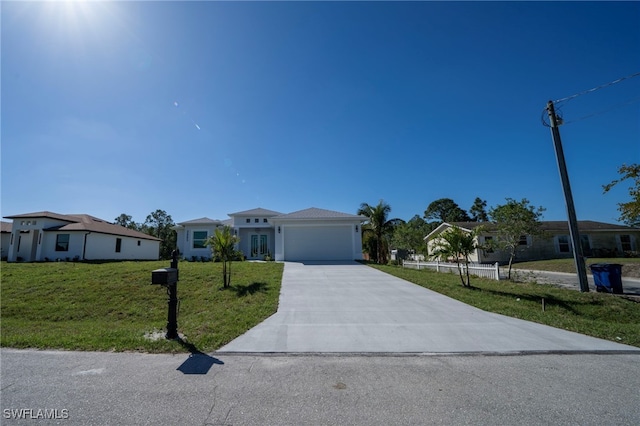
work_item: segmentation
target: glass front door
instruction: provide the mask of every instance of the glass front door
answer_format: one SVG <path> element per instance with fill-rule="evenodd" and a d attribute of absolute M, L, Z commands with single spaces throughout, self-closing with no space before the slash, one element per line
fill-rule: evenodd
<path fill-rule="evenodd" d="M 251 258 L 259 258 L 264 256 L 268 254 L 267 235 L 257 235 L 253 234 L 255 235 L 251 235 Z"/>

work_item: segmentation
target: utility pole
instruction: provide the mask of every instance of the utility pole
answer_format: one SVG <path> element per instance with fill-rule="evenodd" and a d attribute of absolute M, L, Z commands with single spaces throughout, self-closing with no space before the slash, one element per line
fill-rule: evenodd
<path fill-rule="evenodd" d="M 572 193 L 566 167 L 565 159 L 558 127 L 559 126 L 558 119 L 555 112 L 553 101 L 548 101 L 547 110 L 550 120 L 550 124 L 553 141 L 564 194 L 568 217 L 570 235 L 573 247 L 573 254 L 581 292 L 588 292 L 589 289 L 584 258 L 579 233 Z"/>

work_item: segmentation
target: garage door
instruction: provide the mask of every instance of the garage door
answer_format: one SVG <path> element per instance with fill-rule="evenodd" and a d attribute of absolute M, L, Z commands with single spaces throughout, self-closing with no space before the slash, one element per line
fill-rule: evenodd
<path fill-rule="evenodd" d="M 348 225 L 344 226 L 321 226 L 287 227 L 284 230 L 284 259 L 289 261 L 318 260 L 353 260 L 352 243 L 352 227 Z"/>

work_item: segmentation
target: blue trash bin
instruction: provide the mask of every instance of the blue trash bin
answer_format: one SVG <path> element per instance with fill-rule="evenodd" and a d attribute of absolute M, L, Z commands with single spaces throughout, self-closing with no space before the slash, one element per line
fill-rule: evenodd
<path fill-rule="evenodd" d="M 599 264 L 592 264 L 590 266 L 597 292 L 605 292 L 617 294 L 622 294 L 623 290 L 621 278 L 621 273 L 622 265 L 618 264 L 606 264 L 603 263 Z"/>

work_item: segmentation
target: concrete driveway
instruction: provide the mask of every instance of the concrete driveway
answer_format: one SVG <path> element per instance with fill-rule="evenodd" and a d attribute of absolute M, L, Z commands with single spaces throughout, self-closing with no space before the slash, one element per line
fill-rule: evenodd
<path fill-rule="evenodd" d="M 278 312 L 217 352 L 263 353 L 486 353 L 628 351 L 640 353 L 637 348 L 483 311 L 364 265 L 353 262 L 333 264 L 294 263 L 286 262 L 284 269 Z"/>

